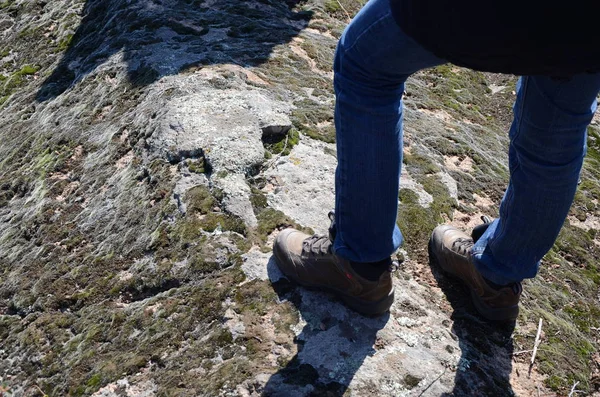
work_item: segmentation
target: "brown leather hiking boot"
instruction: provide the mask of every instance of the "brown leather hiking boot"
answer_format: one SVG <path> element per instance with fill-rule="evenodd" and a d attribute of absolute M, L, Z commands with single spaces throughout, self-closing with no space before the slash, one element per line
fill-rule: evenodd
<path fill-rule="evenodd" d="M 285 229 L 278 234 L 273 249 L 279 268 L 290 279 L 304 286 L 329 290 L 335 293 L 351 308 L 359 313 L 372 316 L 382 314 L 388 311 L 394 300 L 394 292 L 391 271 L 385 271 L 380 277 L 378 281 L 370 281 L 357 274 L 352 268 L 350 262 L 332 253 L 332 243 L 329 237 L 316 235 L 310 236 L 294 229 Z"/>
<path fill-rule="evenodd" d="M 474 266 L 471 255 L 471 249 L 474 243 L 470 236 L 451 226 L 443 225 L 437 227 L 433 232 L 430 242 L 430 259 L 436 262 L 446 272 L 464 282 L 469 288 L 472 300 L 478 312 L 487 319 L 494 321 L 511 321 L 517 318 L 519 310 L 518 304 L 522 289 L 521 282 L 514 283 L 504 287 L 494 288 L 488 283 Z"/>

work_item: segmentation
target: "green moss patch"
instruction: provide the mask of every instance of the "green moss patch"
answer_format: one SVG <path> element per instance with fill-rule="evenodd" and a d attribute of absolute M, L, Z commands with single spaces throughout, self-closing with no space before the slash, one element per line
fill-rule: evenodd
<path fill-rule="evenodd" d="M 238 306 L 236 309 L 239 313 L 250 312 L 263 316 L 267 313 L 267 309 L 277 301 L 277 295 L 269 283 L 259 280 L 252 280 L 248 286 L 237 290 L 235 297 L 235 301 Z"/>
<path fill-rule="evenodd" d="M 403 157 L 403 161 L 406 165 L 410 173 L 429 174 L 433 174 L 441 171 L 440 167 L 429 157 L 423 155 L 417 154 L 408 154 Z"/>
<path fill-rule="evenodd" d="M 315 64 L 318 69 L 329 72 L 332 71 L 333 65 L 333 60 L 335 48 L 335 43 L 332 42 L 329 46 L 316 40 L 304 40 L 300 45 L 309 57 L 315 61 Z"/>
<path fill-rule="evenodd" d="M 311 229 L 302 227 L 282 212 L 271 208 L 265 208 L 257 211 L 258 226 L 256 230 L 255 238 L 261 243 L 265 243 L 269 234 L 279 228 L 292 227 L 310 234 L 314 233 Z"/>
<path fill-rule="evenodd" d="M 331 143 L 335 143 L 335 128 L 333 125 L 333 107 L 329 105 L 322 105 L 307 99 L 295 104 L 296 108 L 292 113 L 292 121 L 296 129 L 309 137 Z"/>
<path fill-rule="evenodd" d="M 446 188 L 437 175 L 429 175 L 419 179 L 425 191 L 432 195 L 434 200 L 427 209 L 423 207 L 418 203 L 418 197 L 416 193 L 409 189 L 400 189 L 399 196 L 400 201 L 397 221 L 405 240 L 404 244 L 412 258 L 426 264 L 428 259 L 426 249 L 429 239 L 434 228 L 443 223 L 445 219 L 451 218 L 457 205 L 456 200 L 450 197 Z"/>
<path fill-rule="evenodd" d="M 294 146 L 298 144 L 300 140 L 300 135 L 296 129 L 292 128 L 285 133 L 281 133 L 277 134 L 273 133 L 263 133 L 262 141 L 264 146 L 266 150 L 269 154 L 269 157 L 275 154 L 280 154 L 285 156 L 289 155 Z"/>
<path fill-rule="evenodd" d="M 213 209 L 217 203 L 217 201 L 213 196 L 210 191 L 206 186 L 200 185 L 195 187 L 194 187 L 187 191 L 185 200 L 187 204 L 187 210 L 195 213 L 206 214 L 213 210 Z"/>
<path fill-rule="evenodd" d="M 442 222 L 441 214 L 429 208 L 424 208 L 419 205 L 417 195 L 412 191 L 408 189 L 401 189 L 399 196 L 400 200 L 398 215 L 398 225 L 403 234 L 405 246 L 409 252 L 409 255 L 419 259 L 425 259 L 425 249 L 430 235 L 434 228 Z"/>
<path fill-rule="evenodd" d="M 423 74 L 425 78 L 432 86 L 430 93 L 433 97 L 430 103 L 435 108 L 442 104 L 442 108 L 456 115 L 461 118 L 466 118 L 486 125 L 490 121 L 482 110 L 482 102 L 489 100 L 485 97 L 492 92 L 487 84 L 487 81 L 483 73 L 463 68 L 459 68 L 450 64 L 444 64 L 431 69 L 426 70 Z"/>
<path fill-rule="evenodd" d="M 32 76 L 40 70 L 40 66 L 36 65 L 25 65 L 18 70 L 14 72 L 8 76 L 3 76 L 0 80 L 0 98 L 4 98 L 3 101 L 4 102 L 17 90 L 23 87 L 29 82 L 33 80 Z"/>
<path fill-rule="evenodd" d="M 194 159 L 187 159 L 185 162 L 189 170 L 190 171 L 194 173 L 200 173 L 198 174 L 206 173 L 210 173 L 211 169 L 210 165 L 209 165 L 206 160 L 202 155 L 201 157 Z"/>

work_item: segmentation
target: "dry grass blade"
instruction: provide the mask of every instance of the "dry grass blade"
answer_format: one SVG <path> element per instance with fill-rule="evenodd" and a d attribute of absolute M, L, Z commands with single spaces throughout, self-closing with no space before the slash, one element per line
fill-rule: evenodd
<path fill-rule="evenodd" d="M 444 368 L 443 372 L 427 386 L 419 395 L 419 397 L 424 395 L 425 392 L 430 389 L 432 385 L 436 383 L 446 372 L 446 368 Z"/>
<path fill-rule="evenodd" d="M 535 359 L 538 347 L 540 343 L 540 339 L 542 327 L 543 320 L 540 318 L 537 331 L 536 337 L 535 339 L 533 351 L 530 364 L 528 373 L 528 377 L 530 377 L 533 366 Z"/>
<path fill-rule="evenodd" d="M 568 396 L 568 397 L 572 397 L 574 394 L 575 393 L 577 392 L 576 387 L 579 383 L 579 381 L 578 381 L 576 382 L 575 382 Z"/>
<path fill-rule="evenodd" d="M 521 354 L 533 352 L 533 350 L 521 350 L 523 351 L 519 351 L 511 353 L 512 356 L 520 355 Z"/>
<path fill-rule="evenodd" d="M 343 10 L 347 17 L 348 21 L 349 22 L 350 22 L 352 18 L 348 12 L 339 0 L 336 0 L 341 9 Z"/>

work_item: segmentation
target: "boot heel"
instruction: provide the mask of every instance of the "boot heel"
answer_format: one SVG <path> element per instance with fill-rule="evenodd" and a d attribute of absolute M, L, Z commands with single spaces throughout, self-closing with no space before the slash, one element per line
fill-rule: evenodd
<path fill-rule="evenodd" d="M 383 314 L 388 311 L 393 303 L 394 299 L 394 290 L 393 288 L 389 295 L 376 302 L 367 301 L 349 296 L 343 295 L 339 296 L 347 306 L 361 314 L 368 316 L 378 316 Z"/>

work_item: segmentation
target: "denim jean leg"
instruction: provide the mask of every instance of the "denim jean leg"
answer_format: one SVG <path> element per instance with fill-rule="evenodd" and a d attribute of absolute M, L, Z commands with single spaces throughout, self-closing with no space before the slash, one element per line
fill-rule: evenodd
<path fill-rule="evenodd" d="M 561 80 L 539 76 L 522 77 L 519 82 L 517 98 L 514 108 L 514 119 L 510 131 L 509 163 L 510 173 L 510 182 L 500 207 L 500 216 L 492 224 L 473 248 L 475 264 L 484 277 L 498 284 L 505 284 L 536 276 L 541 258 L 550 250 L 565 220 L 574 197 L 585 153 L 586 131 L 596 109 L 596 98 L 600 89 L 600 74 L 584 74 Z"/>
<path fill-rule="evenodd" d="M 335 218 L 337 231 L 334 246 L 336 254 L 353 261 L 362 262 L 373 262 L 389 257 L 401 243 L 402 237 L 396 224 L 400 170 L 402 159 L 402 97 L 405 82 L 409 75 L 421 69 L 441 64 L 445 62 L 424 49 L 401 31 L 391 15 L 389 0 L 371 0 L 359 13 L 347 28 L 341 38 L 336 53 L 334 67 L 334 84 L 336 95 L 335 119 L 338 165 L 336 172 L 336 189 Z"/>

